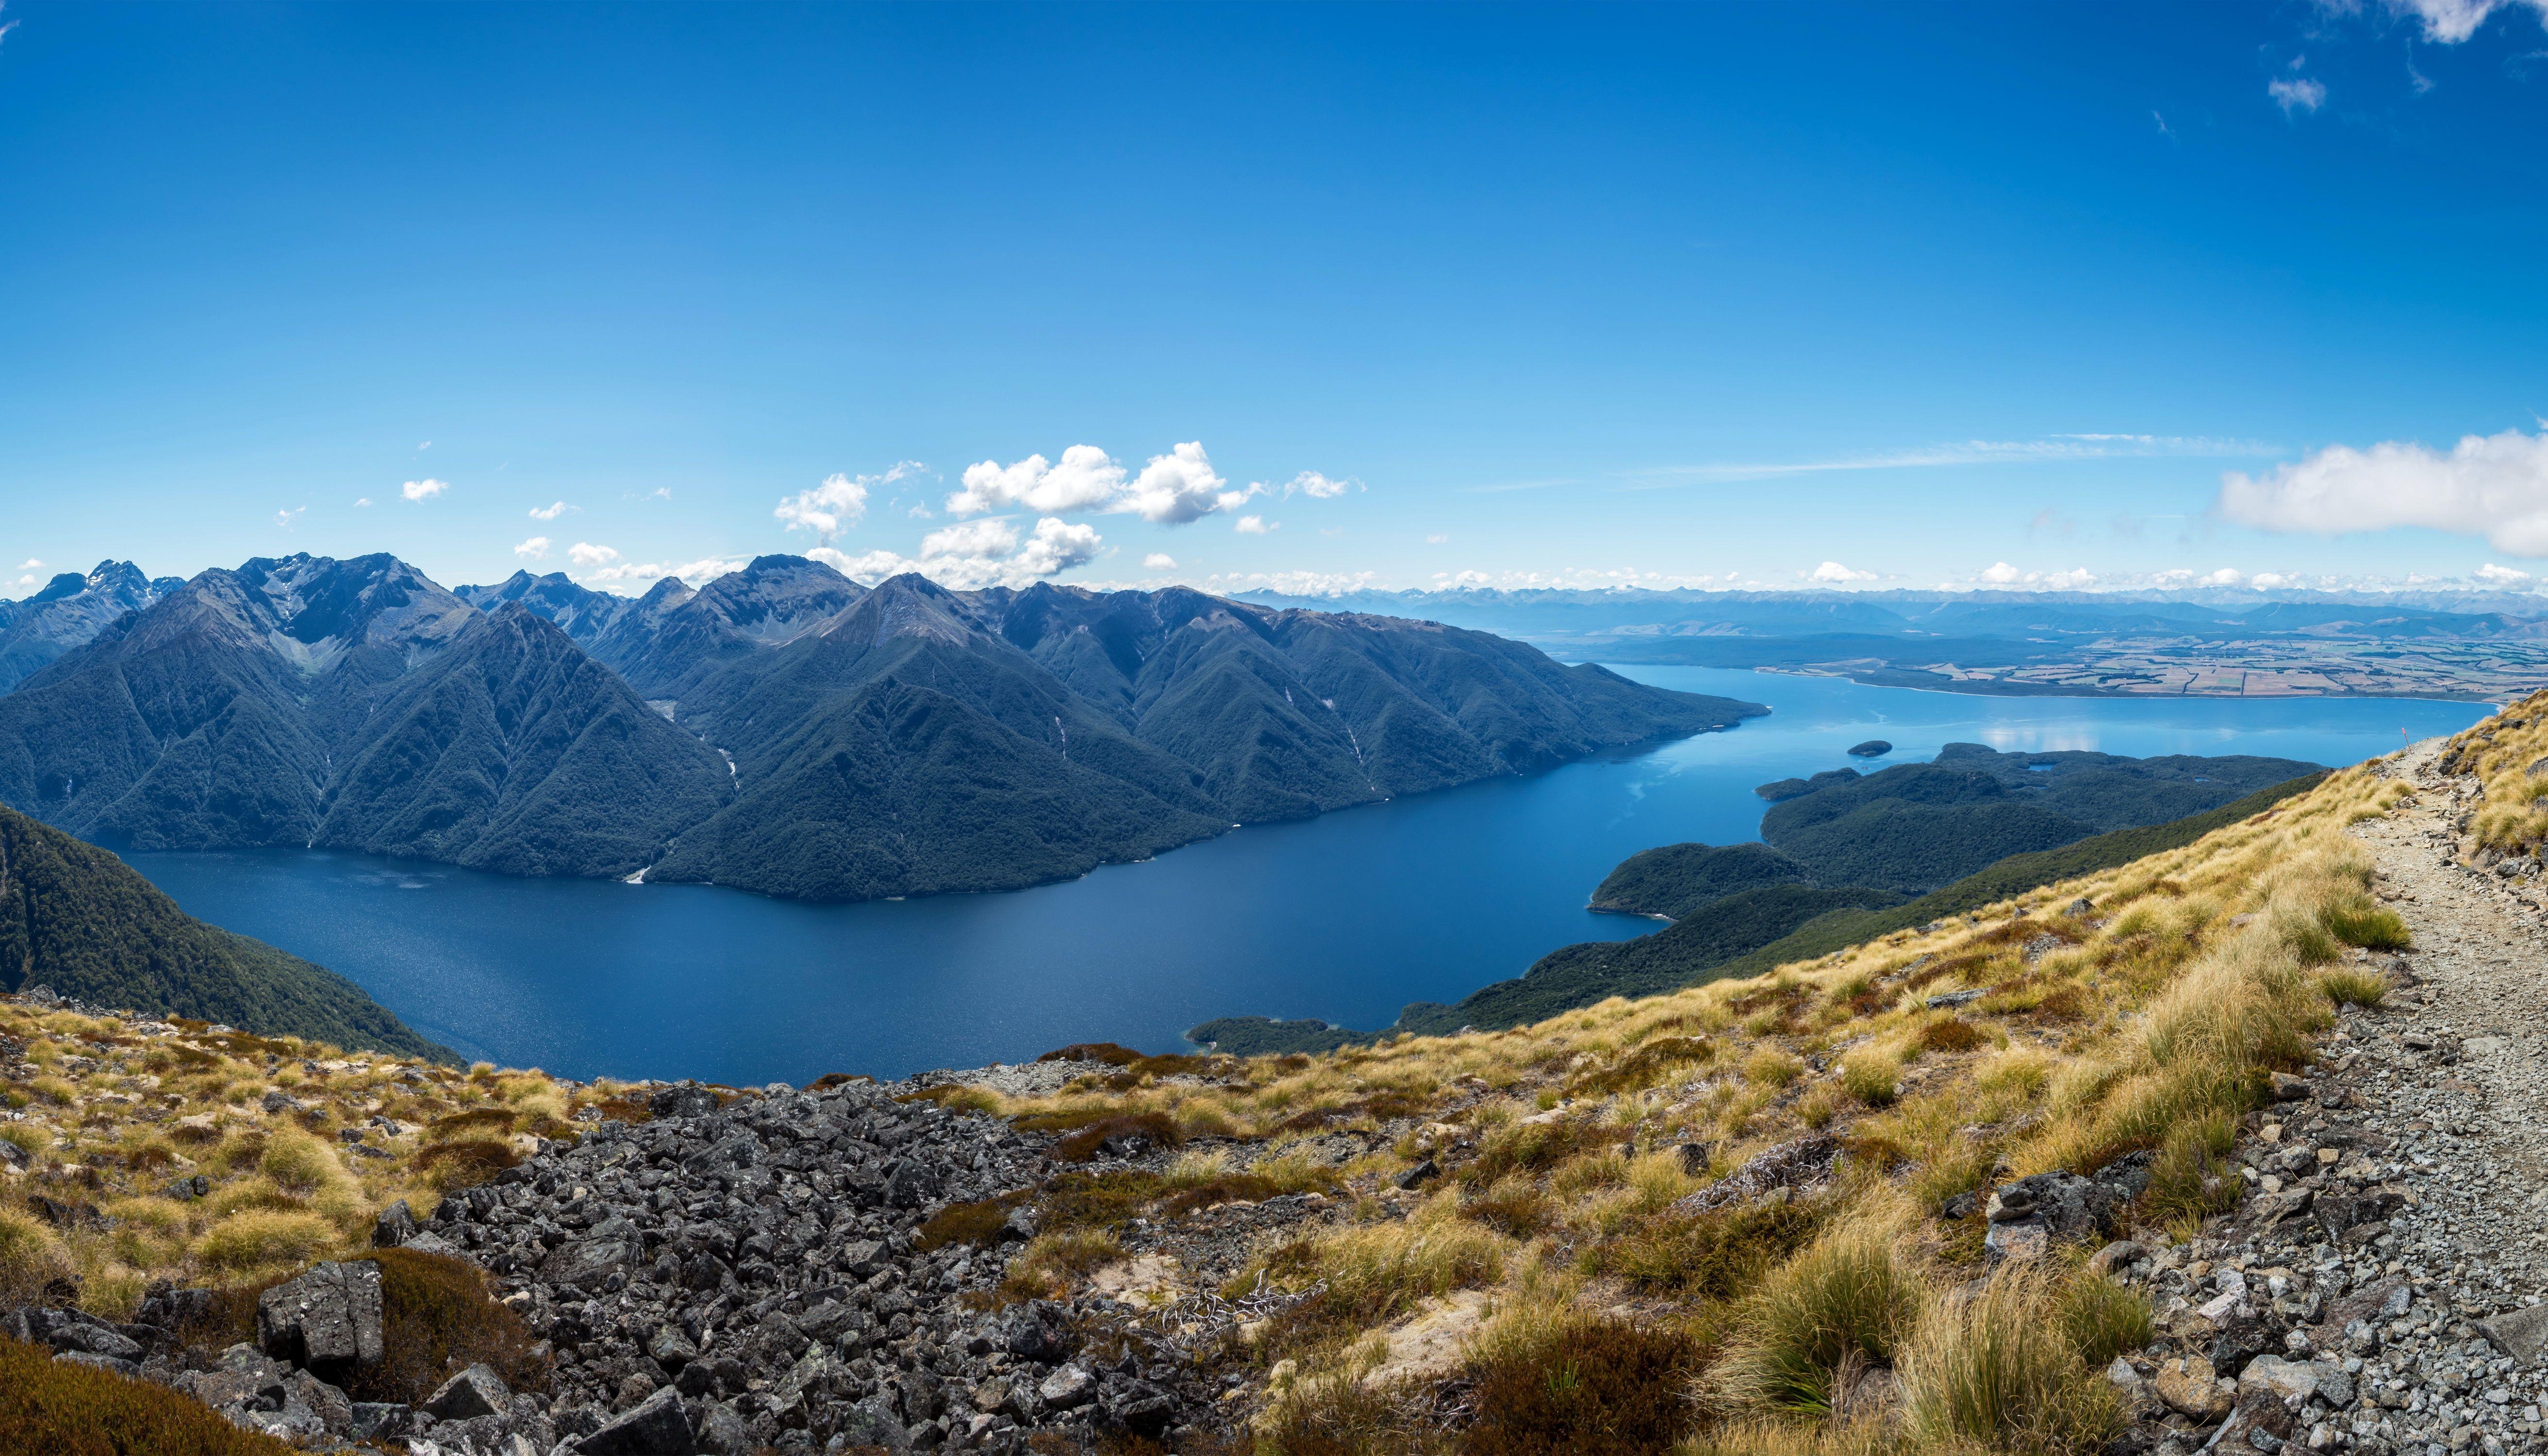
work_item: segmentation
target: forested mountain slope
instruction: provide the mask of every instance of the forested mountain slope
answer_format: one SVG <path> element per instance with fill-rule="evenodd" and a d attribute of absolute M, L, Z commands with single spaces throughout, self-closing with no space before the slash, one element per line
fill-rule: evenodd
<path fill-rule="evenodd" d="M 732 793 L 730 771 L 713 750 L 649 710 L 624 682 L 578 649 L 565 632 L 516 603 L 477 618 L 446 650 L 400 681 L 342 749 L 342 768 L 314 838 L 320 844 L 436 860 L 515 874 L 626 875 L 651 864 L 671 838 L 714 812 Z"/>
<path fill-rule="evenodd" d="M 790 894 L 839 899 L 1025 884 L 1157 852 L 1241 822 L 1305 817 L 1328 809 L 1554 764 L 1597 748 L 1731 726 L 1757 706 L 1643 687 L 1596 668 L 1560 666 L 1532 649 L 1432 624 L 1259 609 L 1189 592 L 1095 593 L 1049 588 L 962 594 L 909 575 L 883 583 L 819 631 L 700 677 L 679 701 L 679 721 L 737 757 L 742 790 L 733 806 L 678 843 L 650 878 L 704 879 Z"/>
<path fill-rule="evenodd" d="M 0 989 L 13 992 L 38 983 L 84 1002 L 224 1023 L 267 1035 L 297 1035 L 449 1062 L 454 1053 L 421 1038 L 347 979 L 262 944 L 195 920 L 114 856 L 9 809 L 0 808 Z"/>

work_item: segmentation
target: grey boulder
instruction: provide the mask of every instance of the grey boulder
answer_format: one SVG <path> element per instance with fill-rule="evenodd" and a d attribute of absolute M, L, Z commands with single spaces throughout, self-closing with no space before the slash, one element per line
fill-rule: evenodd
<path fill-rule="evenodd" d="M 576 1443 L 572 1449 L 581 1456 L 696 1456 L 697 1445 L 682 1398 L 677 1390 L 666 1387 Z"/>
<path fill-rule="evenodd" d="M 439 1420 L 452 1421 L 501 1414 L 506 1410 L 511 1394 L 504 1382 L 489 1367 L 483 1364 L 473 1364 L 440 1386 L 419 1408 Z"/>
<path fill-rule="evenodd" d="M 301 1276 L 264 1292 L 259 1298 L 256 1321 L 259 1347 L 272 1358 L 307 1368 L 337 1383 L 353 1370 L 379 1362 L 384 1354 L 380 1266 L 375 1261 L 320 1262 Z"/>

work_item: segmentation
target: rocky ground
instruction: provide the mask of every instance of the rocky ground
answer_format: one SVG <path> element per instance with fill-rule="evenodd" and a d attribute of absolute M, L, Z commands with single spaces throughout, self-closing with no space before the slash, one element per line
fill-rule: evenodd
<path fill-rule="evenodd" d="M 265 1349 L 236 1348 L 175 1383 L 276 1434 L 403 1440 L 410 1453 L 735 1453 L 765 1449 L 1067 1451 L 1147 1441 L 1170 1448 L 1216 1431 L 1232 1377 L 1216 1378 L 1197 1361 L 1192 1319 L 1166 1324 L 1104 1293 L 1003 1306 L 994 1296 L 1010 1254 L 1034 1229 L 1033 1212 L 1018 1213 L 995 1244 L 915 1249 L 915 1232 L 932 1210 L 1033 1187 L 1055 1170 L 1045 1138 L 863 1082 L 814 1092 L 775 1088 L 724 1102 L 704 1088 L 669 1087 L 653 1094 L 650 1122 L 599 1121 L 583 1137 L 446 1200 L 424 1226 L 385 1216 L 381 1242 L 465 1255 L 488 1269 L 557 1362 L 548 1391 L 526 1399 L 483 1368 L 457 1379 L 419 1407 L 331 1409 L 300 1331 L 261 1328 Z"/>
<path fill-rule="evenodd" d="M 2548 1385 L 2548 1305 L 2542 1305 L 2548 1129 L 2548 935 L 2521 891 L 2537 868 L 2463 864 L 2461 826 L 2475 785 L 2440 774 L 2428 743 L 2399 767 L 2422 792 L 2410 808 L 2352 831 L 2377 854 L 2379 893 L 2413 930 L 2413 952 L 2371 958 L 2397 986 L 2378 1010 L 2348 1009 L 2309 1077 L 2280 1082 L 2273 1110 L 2249 1116 L 2234 1157 L 2248 1192 L 2236 1215 L 2188 1243 L 2158 1248 L 2120 1243 L 2098 1256 L 2152 1295 L 2161 1333 L 2144 1355 L 2118 1362 L 2112 1373 L 2138 1418 L 2123 1445 L 2172 1456 L 2210 1447 L 2439 1453 L 2548 1450 L 2542 1409 Z"/>

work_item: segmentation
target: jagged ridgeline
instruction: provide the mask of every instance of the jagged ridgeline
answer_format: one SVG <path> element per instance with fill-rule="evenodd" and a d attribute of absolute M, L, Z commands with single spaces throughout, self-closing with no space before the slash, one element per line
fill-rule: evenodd
<path fill-rule="evenodd" d="M 1653 688 L 1486 634 L 1405 619 L 1253 606 L 1187 591 L 1097 592 L 1049 586 L 956 593 L 912 575 L 868 589 L 802 557 L 768 556 L 695 592 L 669 580 L 634 601 L 591 592 L 555 574 L 448 592 L 397 559 L 291 557 L 159 585 L 102 567 L 48 604 L 44 665 L 0 700 L 0 802 L 119 849 L 332 846 L 524 874 L 636 875 L 829 900 L 1019 887 L 1147 857 L 1246 822 L 1283 819 L 1557 764 L 1596 750 L 1730 727 L 1759 705 Z"/>
<path fill-rule="evenodd" d="M 37 984 L 81 1002 L 228 1024 L 267 1035 L 293 1035 L 433 1060 L 456 1061 L 455 1053 L 420 1037 L 346 978 L 252 940 L 195 920 L 114 856 L 8 809 L 0 808 L 0 990 L 15 992 Z"/>
<path fill-rule="evenodd" d="M 2299 761 L 2256 757 L 2132 759 L 2088 752 L 1998 753 L 1976 744 L 1947 745 L 1934 764 L 1898 766 L 1867 776 L 1846 769 L 1761 786 L 1774 805 L 1763 818 L 1764 845 L 1669 845 L 1634 855 L 1610 871 L 1592 896 L 1592 909 L 1660 916 L 1675 923 L 1644 939 L 1572 944 L 1544 956 L 1520 977 L 1490 984 L 1453 1005 L 1411 1003 L 1383 1035 L 1251 1016 L 1209 1021 L 1187 1034 L 1195 1041 L 1238 1053 L 1325 1049 L 1403 1031 L 1426 1035 L 1522 1025 L 1616 996 L 1649 996 L 1732 975 L 1749 975 L 2186 844 L 2316 784 L 2324 772 Z"/>

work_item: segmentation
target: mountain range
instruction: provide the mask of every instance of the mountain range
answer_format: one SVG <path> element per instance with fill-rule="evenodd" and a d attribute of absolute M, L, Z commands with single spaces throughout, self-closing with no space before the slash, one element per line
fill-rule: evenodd
<path fill-rule="evenodd" d="M 508 871 L 724 883 L 778 895 L 846 899 L 1026 886 L 1147 856 L 1249 822 L 1291 818 L 1560 763 L 1600 749 L 1729 727 L 1761 706 L 1653 688 L 1482 632 L 1400 618 L 1252 605 L 1185 590 L 1102 592 L 1050 586 L 958 592 L 909 575 L 866 588 L 809 559 L 766 556 L 695 591 L 669 579 L 634 600 L 589 591 L 558 574 L 447 591 L 386 554 L 339 561 L 301 555 L 156 584 L 111 564 L 48 603 L 14 603 L 8 622 L 52 621 L 24 637 L 50 655 L 0 698 L 0 801 L 98 843 L 135 850 L 325 845 Z"/>

